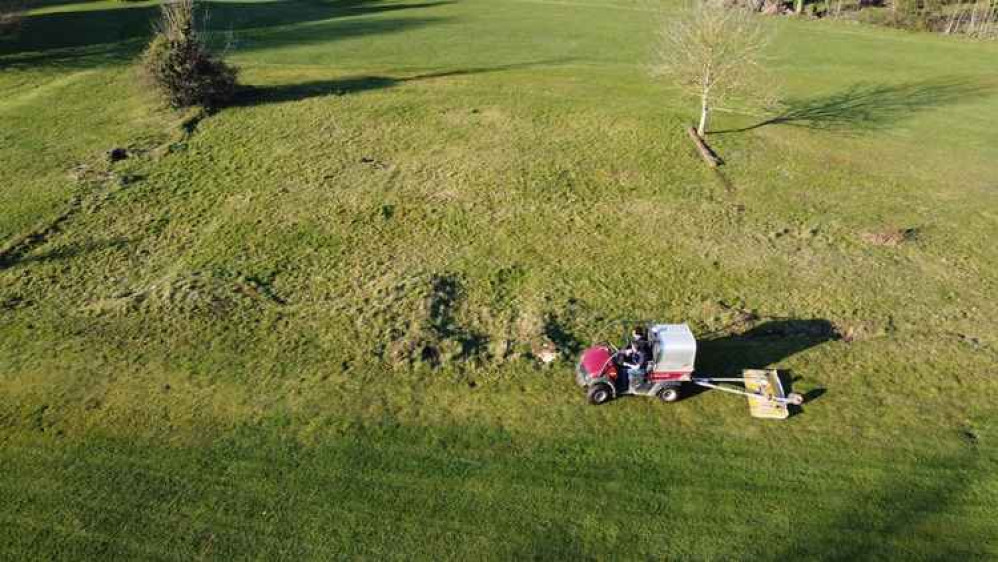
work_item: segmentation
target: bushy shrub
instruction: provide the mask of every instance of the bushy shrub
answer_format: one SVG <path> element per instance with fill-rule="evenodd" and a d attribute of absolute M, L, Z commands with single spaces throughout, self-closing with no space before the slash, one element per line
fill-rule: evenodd
<path fill-rule="evenodd" d="M 24 2 L 21 0 L 0 0 L 0 36 L 10 34 L 16 31 L 22 21 L 24 8 Z"/>
<path fill-rule="evenodd" d="M 233 97 L 236 87 L 237 69 L 211 53 L 202 40 L 197 28 L 192 0 L 177 0 L 161 7 L 162 17 L 158 30 L 142 57 L 142 68 L 144 74 L 151 84 L 161 92 L 171 106 L 179 108 L 199 105 L 209 108 L 223 105 Z"/>

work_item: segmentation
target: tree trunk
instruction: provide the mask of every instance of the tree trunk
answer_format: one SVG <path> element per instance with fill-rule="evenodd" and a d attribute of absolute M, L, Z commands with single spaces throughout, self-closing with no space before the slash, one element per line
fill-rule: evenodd
<path fill-rule="evenodd" d="M 804 4 L 804 0 L 795 0 L 795 14 L 800 16 L 803 12 Z"/>
<path fill-rule="evenodd" d="M 709 117 L 708 116 L 709 110 L 706 104 L 702 104 L 701 113 L 699 123 L 697 129 L 697 133 L 701 138 L 705 137 L 707 131 L 708 121 Z"/>
<path fill-rule="evenodd" d="M 948 35 L 955 32 L 958 28 L 959 24 L 962 20 L 963 13 L 962 9 L 958 9 L 952 13 L 949 19 L 945 32 Z"/>
<path fill-rule="evenodd" d="M 712 66 L 708 63 L 704 69 L 704 73 L 701 79 L 701 110 L 699 123 L 696 131 L 701 138 L 704 138 L 707 132 L 709 116 L 709 110 L 710 98 L 713 75 Z"/>
<path fill-rule="evenodd" d="M 704 86 L 701 92 L 701 109 L 699 123 L 697 128 L 697 132 L 700 137 L 704 138 L 707 132 L 709 116 L 709 86 L 710 72 L 709 69 L 706 76 L 704 79 Z"/>

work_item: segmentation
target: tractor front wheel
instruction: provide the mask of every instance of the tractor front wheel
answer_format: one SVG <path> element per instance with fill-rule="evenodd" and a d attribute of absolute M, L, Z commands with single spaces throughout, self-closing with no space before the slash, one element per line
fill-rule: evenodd
<path fill-rule="evenodd" d="M 612 397 L 612 391 L 608 384 L 602 383 L 598 383 L 590 387 L 587 393 L 588 402 L 593 405 L 600 405 L 609 401 Z"/>
<path fill-rule="evenodd" d="M 659 391 L 657 395 L 659 399 L 663 402 L 667 403 L 671 403 L 675 402 L 679 399 L 680 395 L 679 388 L 677 387 L 672 386 L 663 388 Z"/>

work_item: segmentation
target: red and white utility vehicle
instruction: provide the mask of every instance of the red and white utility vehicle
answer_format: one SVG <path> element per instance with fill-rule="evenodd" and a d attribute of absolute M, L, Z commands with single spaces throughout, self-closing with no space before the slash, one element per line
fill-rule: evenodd
<path fill-rule="evenodd" d="M 785 394 L 776 370 L 745 370 L 743 378 L 720 378 L 694 375 L 697 340 L 687 324 L 654 324 L 647 327 L 648 341 L 643 345 L 650 346 L 650 359 L 638 369 L 627 368 L 624 363 L 622 350 L 607 341 L 585 349 L 576 368 L 576 382 L 586 390 L 589 402 L 597 406 L 621 395 L 640 395 L 656 397 L 667 403 L 676 402 L 682 395 L 683 390 L 690 384 L 747 396 L 754 415 L 761 417 L 786 417 L 787 405 L 801 405 L 804 398 L 798 394 Z M 732 387 L 730 383 L 742 384 L 745 388 Z"/>

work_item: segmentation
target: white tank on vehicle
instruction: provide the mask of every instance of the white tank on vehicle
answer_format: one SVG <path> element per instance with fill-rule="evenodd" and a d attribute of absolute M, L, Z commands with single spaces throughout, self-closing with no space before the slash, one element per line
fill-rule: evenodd
<path fill-rule="evenodd" d="M 697 345 L 695 337 L 687 324 L 659 324 L 651 327 L 649 335 L 653 348 L 654 372 L 692 372 L 694 368 Z"/>

